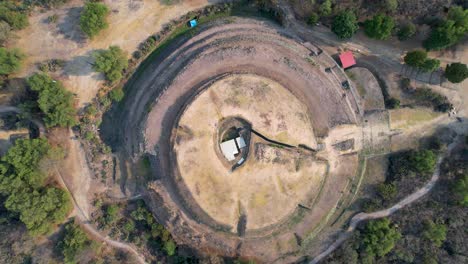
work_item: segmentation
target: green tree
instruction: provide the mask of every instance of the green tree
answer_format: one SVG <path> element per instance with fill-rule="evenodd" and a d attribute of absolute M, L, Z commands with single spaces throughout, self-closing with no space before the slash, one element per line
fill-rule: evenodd
<path fill-rule="evenodd" d="M 355 14 L 351 11 L 349 10 L 345 10 L 347 11 L 343 11 L 334 18 L 332 25 L 332 30 L 338 37 L 342 39 L 346 39 L 351 38 L 358 29 L 358 26 Z"/>
<path fill-rule="evenodd" d="M 437 27 L 433 29 L 430 35 L 423 43 L 424 47 L 429 50 L 437 50 L 445 48 L 453 45 L 463 38 L 468 30 L 468 11 L 459 6 L 452 6 L 449 10 L 447 20 Z"/>
<path fill-rule="evenodd" d="M 416 27 L 413 23 L 409 22 L 407 22 L 399 27 L 397 34 L 400 41 L 404 41 L 409 39 L 411 37 L 416 33 Z"/>
<path fill-rule="evenodd" d="M 308 24 L 313 26 L 318 22 L 319 18 L 319 17 L 316 13 L 312 13 L 309 17 L 308 21 L 307 22 Z"/>
<path fill-rule="evenodd" d="M 452 186 L 453 193 L 458 203 L 463 206 L 468 206 L 468 174 L 465 174 L 465 175 L 456 180 Z"/>
<path fill-rule="evenodd" d="M 0 193 L 7 197 L 5 203 L 5 208 L 12 212 L 17 213 L 20 219 L 26 226 L 32 235 L 40 235 L 45 234 L 51 231 L 53 225 L 63 221 L 71 208 L 71 204 L 67 193 L 60 189 L 53 187 L 44 186 L 44 181 L 46 177 L 39 169 L 39 165 L 42 160 L 47 157 L 50 150 L 50 146 L 45 139 L 20 139 L 15 142 L 14 146 L 9 149 L 5 156 L 2 157 L 0 167 Z"/>
<path fill-rule="evenodd" d="M 112 100 L 116 102 L 120 102 L 124 97 L 124 92 L 122 88 L 117 88 L 110 91 L 109 96 Z"/>
<path fill-rule="evenodd" d="M 376 189 L 379 196 L 385 201 L 390 201 L 396 197 L 397 191 L 396 185 L 393 183 L 381 183 L 383 184 L 379 184 Z"/>
<path fill-rule="evenodd" d="M 87 36 L 91 38 L 95 36 L 102 30 L 108 28 L 107 18 L 109 11 L 108 7 L 104 4 L 95 2 L 87 2 L 85 5 L 80 17 L 80 25 L 81 29 Z"/>
<path fill-rule="evenodd" d="M 2 20 L 9 24 L 12 29 L 17 30 L 23 29 L 25 28 L 29 25 L 28 21 L 28 17 L 19 2 L 7 1 L 4 1 L 0 2 L 0 20 Z"/>
<path fill-rule="evenodd" d="M 8 198 L 5 203 L 6 208 L 11 211 L 19 214 L 20 218 L 32 235 L 41 235 L 51 233 L 53 225 L 62 222 L 66 217 L 71 208 L 70 200 L 67 193 L 60 189 L 53 187 L 47 187 L 33 190 L 28 192 L 24 191 L 12 194 Z"/>
<path fill-rule="evenodd" d="M 93 66 L 94 70 L 99 72 L 104 73 L 107 79 L 108 80 L 113 83 L 119 81 L 122 77 L 122 73 L 128 66 L 128 61 L 124 52 L 117 46 L 110 46 L 108 50 L 99 51 L 94 54 L 95 62 Z"/>
<path fill-rule="evenodd" d="M 436 59 L 426 59 L 423 64 L 422 63 L 421 69 L 426 72 L 432 72 L 436 70 L 440 67 L 440 61 Z"/>
<path fill-rule="evenodd" d="M 5 48 L 0 47 L 0 75 L 7 75 L 17 71 L 20 69 L 22 60 L 23 60 L 24 56 L 20 51 L 21 50 L 17 49 L 8 50 Z"/>
<path fill-rule="evenodd" d="M 415 172 L 422 173 L 431 173 L 434 169 L 436 162 L 436 155 L 433 151 L 424 149 L 419 151 L 413 152 L 412 153 L 409 157 L 409 165 Z"/>
<path fill-rule="evenodd" d="M 400 100 L 399 100 L 395 98 L 391 97 L 392 98 L 387 99 L 385 102 L 386 107 L 389 109 L 396 109 L 400 108 L 400 104 L 401 104 Z"/>
<path fill-rule="evenodd" d="M 319 10 L 320 15 L 326 17 L 331 15 L 332 11 L 332 1 L 330 0 L 326 0 L 320 5 Z"/>
<path fill-rule="evenodd" d="M 164 243 L 164 250 L 168 256 L 172 256 L 174 255 L 176 250 L 176 246 L 175 242 L 171 239 Z"/>
<path fill-rule="evenodd" d="M 430 220 L 425 222 L 424 226 L 424 230 L 422 234 L 424 238 L 425 238 L 429 240 L 435 244 L 439 248 L 446 239 L 447 229 L 445 225 L 443 224 L 437 224 Z"/>
<path fill-rule="evenodd" d="M 463 82 L 467 77 L 468 79 L 468 68 L 466 64 L 460 63 L 454 63 L 447 65 L 447 66 L 445 70 L 445 76 L 450 82 L 455 83 L 459 83 Z"/>
<path fill-rule="evenodd" d="M 383 3 L 383 7 L 390 12 L 395 12 L 398 7 L 398 0 L 384 0 Z"/>
<path fill-rule="evenodd" d="M 44 121 L 47 127 L 68 127 L 76 124 L 75 115 L 75 110 L 73 106 L 73 94 L 66 90 L 60 82 L 54 80 L 46 74 L 41 74 L 37 73 L 28 78 L 28 83 L 32 90 L 38 92 L 38 98 L 37 102 L 40 109 L 44 115 Z"/>
<path fill-rule="evenodd" d="M 367 223 L 363 230 L 361 234 L 361 248 L 364 253 L 368 255 L 373 257 L 375 256 L 380 257 L 384 256 L 392 250 L 396 242 L 401 238 L 401 234 L 396 228 L 392 226 L 388 218 L 384 218 L 377 220 L 373 220 Z"/>
<path fill-rule="evenodd" d="M 57 247 L 61 252 L 64 258 L 64 263 L 75 263 L 75 259 L 77 254 L 88 246 L 89 246 L 91 242 L 88 238 L 83 230 L 77 225 L 73 222 L 69 222 L 69 223 L 65 225 L 64 234 L 63 238 L 58 242 Z"/>
<path fill-rule="evenodd" d="M 409 66 L 417 68 L 421 68 L 425 62 L 427 58 L 427 52 L 423 50 L 416 50 L 408 52 L 405 56 L 404 59 L 405 64 L 409 65 Z"/>
<path fill-rule="evenodd" d="M 364 28 L 366 35 L 372 38 L 383 40 L 388 38 L 390 36 L 395 25 L 395 24 L 392 17 L 381 14 L 377 14 L 379 15 L 375 15 L 372 19 L 368 20 L 366 20 L 364 24 Z"/>
<path fill-rule="evenodd" d="M 39 171 L 39 163 L 48 153 L 51 147 L 45 139 L 34 139 L 30 140 L 26 139 L 20 139 L 15 141 L 15 143 L 1 159 L 0 168 L 0 193 L 5 195 L 42 186 L 46 175 Z"/>

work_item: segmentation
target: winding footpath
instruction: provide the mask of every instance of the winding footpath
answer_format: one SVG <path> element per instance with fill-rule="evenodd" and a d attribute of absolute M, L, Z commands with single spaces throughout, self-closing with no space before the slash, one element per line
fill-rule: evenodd
<path fill-rule="evenodd" d="M 111 239 L 110 237 L 102 235 L 96 228 L 92 225 L 87 212 L 79 204 L 73 192 L 72 192 L 64 179 L 64 177 L 56 165 L 54 168 L 56 172 L 59 177 L 57 177 L 61 186 L 69 193 L 71 197 L 72 203 L 76 212 L 77 218 L 83 228 L 86 231 L 95 238 L 110 246 L 127 252 L 133 255 L 138 262 L 138 263 L 143 264 L 147 263 L 144 257 L 134 249 L 131 245 Z M 7 112 L 21 113 L 21 109 L 17 107 L 11 106 L 0 106 L 0 113 L 9 113 Z M 35 124 L 39 128 L 41 136 L 46 136 L 46 130 L 41 121 L 34 119 L 30 121 Z M 129 200 L 137 199 L 141 198 L 141 194 L 133 197 L 129 198 Z M 70 144 L 77 144 L 79 149 L 81 147 L 77 141 L 71 141 Z M 77 151 L 76 155 L 84 155 L 83 152 Z M 83 162 L 79 162 L 81 166 L 87 166 L 87 164 L 83 164 Z M 73 138 L 73 134 L 70 130 L 70 138 Z M 84 161 L 85 159 L 83 156 L 82 158 Z M 91 177 L 88 175 L 84 177 Z"/>
<path fill-rule="evenodd" d="M 416 201 L 431 191 L 440 177 L 440 166 L 442 162 L 449 154 L 457 144 L 458 138 L 449 145 L 445 154 L 439 156 L 432 176 L 429 182 L 425 185 L 393 206 L 389 208 L 371 213 L 359 213 L 352 218 L 350 224 L 348 228 L 344 233 L 340 235 L 338 239 L 333 243 L 324 251 L 313 259 L 309 264 L 314 264 L 318 263 L 335 250 L 345 241 L 349 238 L 360 222 L 361 223 L 363 221 L 387 217 L 396 212 L 402 208 Z"/>
<path fill-rule="evenodd" d="M 96 239 L 101 241 L 106 244 L 110 246 L 124 251 L 129 253 L 133 255 L 135 259 L 138 263 L 143 264 L 147 263 L 143 255 L 142 255 L 133 247 L 130 244 L 114 240 L 108 236 L 103 235 L 94 227 L 89 218 L 88 213 L 85 209 L 83 209 L 78 200 L 64 179 L 64 177 L 60 171 L 56 166 L 55 171 L 59 177 L 57 177 L 60 183 L 66 190 L 70 195 L 74 208 L 76 212 L 76 216 L 82 227 L 87 233 L 91 235 Z M 81 149 L 79 141 L 75 140 L 71 140 L 70 144 L 76 144 L 77 148 Z M 75 161 L 83 166 L 88 166 L 85 162 L 83 165 L 84 157 L 78 157 L 81 161 Z M 83 151 L 76 151 L 76 155 L 84 155 Z M 86 169 L 88 175 L 83 177 L 91 177 L 89 174 L 89 169 Z M 73 134 L 70 130 L 71 139 Z M 135 196 L 139 198 L 141 197 Z"/>

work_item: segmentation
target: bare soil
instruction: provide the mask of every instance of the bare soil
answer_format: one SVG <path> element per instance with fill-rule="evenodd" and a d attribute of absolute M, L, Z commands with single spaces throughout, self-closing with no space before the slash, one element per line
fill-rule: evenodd
<path fill-rule="evenodd" d="M 294 155 L 290 151 L 264 145 L 263 150 L 264 156 L 258 157 L 256 141 L 251 142 L 251 152 L 254 152 L 240 168 L 232 172 L 225 167 L 216 152 L 219 143 L 215 140 L 219 121 L 230 116 L 239 116 L 250 122 L 255 130 L 270 138 L 287 144 L 296 145 L 303 144 L 316 149 L 315 137 L 307 113 L 307 108 L 286 89 L 268 79 L 251 75 L 233 75 L 215 83 L 195 98 L 182 115 L 179 124 L 193 134 L 193 138 L 179 141 L 175 146 L 179 171 L 182 179 L 187 186 L 196 202 L 212 217 L 221 223 L 235 227 L 239 218 L 239 207 L 245 208 L 245 214 L 247 218 L 247 229 L 256 229 L 271 225 L 293 212 L 297 204 L 309 196 L 316 196 L 326 171 L 325 163 L 316 161 L 311 157 Z"/>
<path fill-rule="evenodd" d="M 54 75 L 61 80 L 68 89 L 77 95 L 80 106 L 90 102 L 95 96 L 104 79 L 101 74 L 93 72 L 92 67 L 93 60 L 92 55 L 94 51 L 107 48 L 111 45 L 118 45 L 130 56 L 137 48 L 139 44 L 151 35 L 161 30 L 162 26 L 171 20 L 179 17 L 188 12 L 219 1 L 215 0 L 199 0 L 181 1 L 173 5 L 166 5 L 154 0 L 107 0 L 103 1 L 111 11 L 108 19 L 109 27 L 92 40 L 87 39 L 79 28 L 79 18 L 83 5 L 83 1 L 74 0 L 61 7 L 43 12 L 33 12 L 29 19 L 30 26 L 18 33 L 18 39 L 9 45 L 19 48 L 27 54 L 27 59 L 21 72 L 16 75 L 20 77 L 26 77 L 36 70 L 36 64 L 49 59 L 59 59 L 67 61 L 63 71 Z M 59 18 L 57 23 L 49 23 L 47 18 L 56 14 Z"/>

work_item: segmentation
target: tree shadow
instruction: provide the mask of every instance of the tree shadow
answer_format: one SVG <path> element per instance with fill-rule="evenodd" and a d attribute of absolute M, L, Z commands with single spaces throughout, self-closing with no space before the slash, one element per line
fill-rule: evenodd
<path fill-rule="evenodd" d="M 74 41 L 78 43 L 84 43 L 87 39 L 85 35 L 81 30 L 79 24 L 80 15 L 83 8 L 81 7 L 74 7 L 69 9 L 61 22 L 57 24 L 58 32 L 63 35 L 67 39 Z"/>
<path fill-rule="evenodd" d="M 93 69 L 94 59 L 93 54 L 97 51 L 95 50 L 91 51 L 88 51 L 87 53 L 83 55 L 77 56 L 66 62 L 65 66 L 63 68 L 63 73 L 70 76 L 86 76 L 91 75 L 95 72 Z M 93 78 L 97 80 L 102 80 L 105 78 L 99 74 L 93 74 Z"/>

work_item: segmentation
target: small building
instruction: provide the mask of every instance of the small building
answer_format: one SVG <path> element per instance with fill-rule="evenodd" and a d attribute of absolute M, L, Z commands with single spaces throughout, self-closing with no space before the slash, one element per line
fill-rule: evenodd
<path fill-rule="evenodd" d="M 233 161 L 240 152 L 240 150 L 246 146 L 245 140 L 241 137 L 237 137 L 236 139 L 233 139 L 222 142 L 220 145 L 221 150 L 223 154 L 228 161 Z"/>
<path fill-rule="evenodd" d="M 356 62 L 352 52 L 350 50 L 339 55 L 339 57 L 341 64 L 343 68 L 344 69 L 348 68 L 356 64 Z"/>

